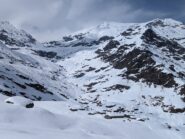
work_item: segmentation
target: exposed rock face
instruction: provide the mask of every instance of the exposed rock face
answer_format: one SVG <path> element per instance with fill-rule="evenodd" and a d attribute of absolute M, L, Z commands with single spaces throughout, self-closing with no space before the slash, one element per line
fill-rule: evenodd
<path fill-rule="evenodd" d="M 184 98 L 182 98 L 185 103 L 185 86 L 184 84 L 181 88 L 180 93 L 180 95 L 184 96 L 182 97 Z"/>
<path fill-rule="evenodd" d="M 152 56 L 154 55 L 148 50 L 134 49 L 131 51 L 125 54 L 124 55 L 124 51 L 128 49 L 127 47 L 121 46 L 114 54 L 110 54 L 109 51 L 111 49 L 116 48 L 117 45 L 119 45 L 119 42 L 114 42 L 114 44 L 111 40 L 104 48 L 104 51 L 98 50 L 100 51 L 96 51 L 99 55 L 99 56 L 103 58 L 103 60 L 110 62 L 113 66 L 114 68 L 118 69 L 122 69 L 126 68 L 127 70 L 123 76 L 127 76 L 125 77 L 129 78 L 129 76 L 134 74 L 136 78 L 132 78 L 136 81 L 140 81 L 138 80 L 143 79 L 144 82 L 149 83 L 153 83 L 157 85 L 161 85 L 165 87 L 173 87 L 177 86 L 177 83 L 175 82 L 173 74 L 169 74 L 163 73 L 161 69 L 157 69 L 164 66 L 160 65 L 156 65 L 156 63 L 153 59 Z"/>
<path fill-rule="evenodd" d="M 112 49 L 117 47 L 117 46 L 121 44 L 117 41 L 115 41 L 111 40 L 103 49 L 104 51 L 108 51 Z"/>
<path fill-rule="evenodd" d="M 163 38 L 159 36 L 151 29 L 147 29 L 144 33 L 142 37 L 142 38 L 146 44 L 157 46 L 157 47 L 162 49 L 162 51 L 167 51 L 169 52 L 169 56 L 179 57 L 177 58 L 181 59 L 185 60 L 183 56 L 184 52 L 185 54 L 185 49 L 184 47 L 180 45 L 176 42 L 175 41 L 164 38 Z"/>
<path fill-rule="evenodd" d="M 99 42 L 103 42 L 114 39 L 114 37 L 110 36 L 102 36 L 99 40 Z"/>
<path fill-rule="evenodd" d="M 37 50 L 39 51 L 35 51 L 39 56 L 49 58 L 56 58 L 57 57 L 57 53 L 55 52 L 50 51 L 52 52 L 41 51 L 43 50 Z"/>

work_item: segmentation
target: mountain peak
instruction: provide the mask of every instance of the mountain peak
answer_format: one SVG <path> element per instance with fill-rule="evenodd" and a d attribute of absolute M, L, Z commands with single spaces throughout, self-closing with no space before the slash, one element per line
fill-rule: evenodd
<path fill-rule="evenodd" d="M 10 32 L 11 31 L 18 31 L 18 29 L 8 21 L 0 21 L 0 30 L 5 30 Z"/>
<path fill-rule="evenodd" d="M 158 26 L 178 26 L 183 24 L 184 23 L 175 20 L 171 18 L 160 19 L 158 18 L 156 19 L 155 19 L 151 21 L 147 22 L 147 25 Z"/>
<path fill-rule="evenodd" d="M 10 46 L 29 46 L 34 43 L 37 41 L 28 33 L 23 30 L 21 30 L 12 25 L 10 22 L 6 21 L 0 21 L 0 41 Z"/>

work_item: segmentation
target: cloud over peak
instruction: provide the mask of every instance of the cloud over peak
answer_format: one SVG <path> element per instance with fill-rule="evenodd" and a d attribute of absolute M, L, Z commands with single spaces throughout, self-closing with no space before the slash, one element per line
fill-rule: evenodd
<path fill-rule="evenodd" d="M 0 8 L 0 20 L 7 20 L 11 22 L 18 27 L 26 30 L 42 41 L 60 39 L 64 35 L 87 27 L 96 25 L 106 21 L 123 22 L 142 22 L 156 18 L 174 18 L 178 20 L 184 21 L 185 11 L 183 6 L 185 5 L 184 0 L 173 1 L 159 0 L 138 0 L 140 1 L 132 0 L 70 0 L 12 0 L 0 0 L 1 3 Z"/>

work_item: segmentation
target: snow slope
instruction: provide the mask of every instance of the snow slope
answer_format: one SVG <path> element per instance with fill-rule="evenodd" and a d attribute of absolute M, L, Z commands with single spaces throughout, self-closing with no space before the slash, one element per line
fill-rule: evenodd
<path fill-rule="evenodd" d="M 101 115 L 108 119 L 122 119 L 128 121 L 149 121 L 155 117 L 168 124 L 179 127 L 184 127 L 185 120 L 184 117 L 185 112 L 184 93 L 185 78 L 184 73 L 185 66 L 184 61 L 185 46 L 179 38 L 183 38 L 185 35 L 185 25 L 179 22 L 169 19 L 161 20 L 160 18 L 146 23 L 134 24 L 127 24 L 107 23 L 79 33 L 82 37 L 82 42 L 88 42 L 85 40 L 92 40 L 87 43 L 97 42 L 89 46 L 81 44 L 84 49 L 78 52 L 74 52 L 66 57 L 62 60 L 58 60 L 57 64 L 61 65 L 66 69 L 68 77 L 68 81 L 81 88 L 84 92 L 78 97 L 78 101 L 82 104 L 84 110 L 88 111 L 88 115 Z M 72 44 L 71 49 L 74 47 L 74 40 L 70 40 Z M 53 48 L 63 47 L 64 45 L 51 47 Z M 175 35 L 178 32 L 181 36 Z"/>
<path fill-rule="evenodd" d="M 6 39 L 0 38 L 0 78 L 0 92 L 5 95 L 12 96 L 18 95 L 35 100 L 65 100 L 71 98 L 75 98 L 76 92 L 76 87 L 72 85 L 67 83 L 65 77 L 63 73 L 63 68 L 41 57 L 36 55 L 32 49 L 36 48 L 40 46 L 39 42 L 36 43 L 27 42 L 30 36 L 26 32 L 18 30 L 7 22 L 2 22 L 0 25 L 0 30 L 2 30 L 8 34 Z M 6 40 L 12 40 L 12 39 L 16 42 L 20 42 L 25 45 L 24 47 L 18 43 L 13 44 L 9 43 L 7 45 Z M 26 45 L 29 43 L 29 46 Z"/>
<path fill-rule="evenodd" d="M 185 27 L 182 23 L 169 19 L 162 20 L 158 19 L 146 23 L 136 24 L 121 24 L 109 23 L 101 25 L 82 33 L 83 42 L 92 36 L 91 38 L 91 42 L 98 41 L 87 50 L 86 46 L 80 45 L 80 47 L 84 47 L 84 50 L 75 53 L 67 57 L 63 60 L 58 60 L 58 64 L 63 66 L 66 70 L 68 74 L 68 80 L 83 89 L 85 93 L 81 96 L 92 101 L 98 97 L 99 101 L 104 104 L 114 101 L 114 103 L 124 103 L 123 99 L 126 99 L 125 103 L 127 104 L 128 99 L 132 99 L 139 103 L 144 100 L 147 96 L 150 98 L 156 100 L 152 97 L 159 97 L 165 102 L 159 102 L 162 107 L 171 107 L 184 108 L 183 95 L 182 88 L 184 84 L 184 55 L 184 45 L 178 41 L 173 41 L 176 33 L 172 30 L 177 30 L 182 37 L 185 36 L 184 27 Z M 168 34 L 168 38 L 160 34 L 166 34 L 161 31 L 162 30 Z M 99 38 L 94 37 L 96 33 Z M 112 36 L 105 36 L 106 33 Z M 102 27 L 102 30 L 99 28 Z"/>
<path fill-rule="evenodd" d="M 183 139 L 185 132 L 177 131 L 173 126 L 171 130 L 169 130 L 166 124 L 157 125 L 152 123 L 157 123 L 161 121 L 157 119 L 146 123 L 140 122 L 124 122 L 121 120 L 107 120 L 100 117 L 89 116 L 84 112 L 78 112 L 74 113 L 69 110 L 68 105 L 77 105 L 70 102 L 42 102 L 35 102 L 35 108 L 31 109 L 27 109 L 22 107 L 5 103 L 1 101 L 0 104 L 0 111 L 1 113 L 0 118 L 1 126 L 0 124 L 1 139 L 10 139 L 15 138 L 20 139 L 24 138 L 31 139 L 41 139 L 39 138 L 52 139 L 50 138 L 57 139 L 63 138 L 72 139 L 76 138 L 79 139 L 125 139 L 141 139 L 146 138 L 157 139 L 155 138 L 164 139 L 171 139 L 176 138 Z M 179 128 L 180 131 L 184 129 Z"/>
<path fill-rule="evenodd" d="M 72 139 L 76 138 L 83 139 L 145 139 L 149 138 L 154 139 L 170 139 L 175 138 L 184 139 L 185 135 L 185 63 L 185 25 L 177 21 L 170 19 L 156 19 L 145 23 L 132 23 L 128 24 L 120 23 L 106 23 L 84 30 L 63 37 L 61 41 L 54 41 L 41 44 L 29 34 L 14 27 L 9 22 L 1 22 L 0 25 L 0 117 L 0 130 L 2 139 L 19 138 L 35 139 L 39 138 L 54 139 L 63 138 Z M 34 106 L 32 109 L 27 109 L 23 106 L 23 102 L 27 102 L 33 100 Z M 6 103 L 7 100 L 13 101 L 15 105 Z"/>

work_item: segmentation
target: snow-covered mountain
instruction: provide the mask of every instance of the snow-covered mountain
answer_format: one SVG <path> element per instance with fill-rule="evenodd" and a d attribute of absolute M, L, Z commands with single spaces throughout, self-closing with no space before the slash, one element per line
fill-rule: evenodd
<path fill-rule="evenodd" d="M 23 30 L 19 30 L 12 25 L 8 22 L 6 21 L 2 21 L 4 22 L 0 22 L 0 38 L 1 42 L 10 46 L 17 46 L 22 47 L 34 45 L 36 43 L 36 39 L 34 39 L 31 35 L 27 33 Z"/>
<path fill-rule="evenodd" d="M 0 22 L 0 29 L 0 93 L 9 96 L 20 96 L 35 100 L 46 100 L 50 102 L 34 102 L 41 111 L 35 109 L 35 115 L 33 121 L 40 129 L 48 127 L 50 131 L 50 124 L 55 130 L 62 129 L 62 136 L 66 137 L 69 136 L 68 132 L 70 132 L 70 138 L 74 138 L 71 133 L 81 138 L 123 138 L 134 139 L 133 131 L 141 131 L 137 138 L 147 138 L 151 135 L 155 138 L 163 139 L 176 137 L 183 139 L 185 135 L 185 71 L 185 24 L 171 19 L 157 19 L 144 23 L 106 23 L 65 36 L 59 41 L 40 43 L 33 37 L 24 31 L 20 31 L 7 22 Z M 0 107 L 1 113 L 7 113 L 18 110 L 22 112 L 26 120 L 29 119 L 29 115 L 17 105 L 16 107 L 8 111 Z M 45 119 L 38 118 L 43 114 L 48 118 Z M 61 102 L 53 102 L 50 100 L 65 100 Z M 109 121 L 112 127 L 118 130 L 108 128 Z M 3 103 L 1 102 L 4 108 L 11 109 Z M 126 131 L 131 135 L 126 135 L 126 132 L 122 133 L 120 131 Z M 30 111 L 30 115 L 34 115 L 34 111 Z M 22 122 L 14 122 L 22 126 Z M 79 128 L 78 134 L 74 129 Z M 32 128 L 35 126 L 28 122 Z M 8 119 L 14 119 L 11 115 Z M 83 122 L 83 118 L 88 119 Z M 81 121 L 82 123 L 78 123 L 75 121 Z M 57 137 L 60 133 L 56 132 Z M 100 133 L 100 129 L 104 130 Z M 3 115 L 0 119 L 4 118 Z"/>
<path fill-rule="evenodd" d="M 171 117 L 179 116 L 178 120 L 179 126 L 184 126 L 185 100 L 185 70 L 185 26 L 183 23 L 170 19 L 156 19 L 146 23 L 125 24 L 119 23 L 105 23 L 95 27 L 75 33 L 72 35 L 63 37 L 63 40 L 54 42 L 49 42 L 44 44 L 46 48 L 45 51 L 52 51 L 56 53 L 58 57 L 63 57 L 63 59 L 56 62 L 58 64 L 64 67 L 67 71 L 68 81 L 83 89 L 84 93 L 79 96 L 78 100 L 83 106 L 84 110 L 89 111 L 89 115 L 103 114 L 105 118 L 111 119 L 114 118 L 121 118 L 131 120 L 139 120 L 144 121 L 152 119 L 153 115 L 164 118 L 167 123 L 172 124 Z M 67 54 L 62 52 L 68 49 Z"/>
<path fill-rule="evenodd" d="M 65 69 L 47 60 L 43 59 L 36 55 L 32 49 L 38 49 L 42 45 L 33 38 L 33 37 L 24 31 L 19 30 L 7 22 L 1 22 L 0 25 L 0 54 L 0 92 L 5 95 L 10 96 L 20 95 L 33 100 L 62 100 L 67 99 L 75 94 L 75 91 L 70 90 L 73 90 L 73 86 L 67 83 L 62 71 Z M 70 92 L 74 92 L 71 95 Z"/>
<path fill-rule="evenodd" d="M 129 99 L 131 95 L 135 94 L 132 99 L 135 104 L 147 101 L 152 100 L 156 101 L 155 97 L 160 98 L 158 106 L 161 106 L 162 111 L 169 112 L 175 111 L 177 108 L 184 112 L 184 102 L 185 94 L 184 96 L 185 74 L 184 70 L 185 66 L 184 64 L 185 56 L 185 25 L 171 19 L 165 19 L 163 20 L 158 19 L 145 23 L 135 24 L 105 23 L 96 27 L 80 32 L 70 36 L 64 37 L 62 41 L 45 43 L 46 48 L 45 51 L 52 51 L 58 54 L 56 56 L 65 58 L 62 60 L 58 60 L 57 64 L 62 65 L 67 71 L 69 77 L 68 80 L 83 89 L 85 93 L 84 99 L 94 103 L 94 101 L 103 103 L 105 106 L 112 102 L 113 97 L 115 102 L 126 102 L 128 105 L 127 101 L 122 100 Z M 70 49 L 64 56 L 65 49 Z"/>

